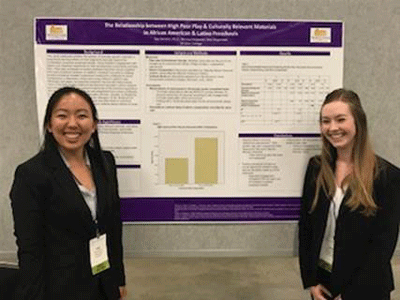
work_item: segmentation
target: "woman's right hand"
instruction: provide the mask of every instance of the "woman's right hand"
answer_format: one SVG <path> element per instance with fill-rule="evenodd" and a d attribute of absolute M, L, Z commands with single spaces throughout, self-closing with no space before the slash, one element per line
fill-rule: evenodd
<path fill-rule="evenodd" d="M 126 286 L 120 286 L 119 289 L 120 293 L 120 297 L 119 299 L 121 300 L 125 300 L 127 296 L 127 291 Z"/>
<path fill-rule="evenodd" d="M 328 289 L 326 289 L 323 285 L 319 284 L 311 287 L 310 290 L 311 295 L 314 300 L 327 300 L 331 299 L 332 296 Z"/>

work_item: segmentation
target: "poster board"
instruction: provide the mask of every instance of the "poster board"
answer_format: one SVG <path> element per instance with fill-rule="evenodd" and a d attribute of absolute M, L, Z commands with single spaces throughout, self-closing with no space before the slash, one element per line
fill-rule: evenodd
<path fill-rule="evenodd" d="M 320 151 L 318 119 L 320 105 L 328 91 L 343 86 L 343 23 L 339 21 L 233 20 L 136 19 L 106 19 L 36 18 L 35 23 L 35 60 L 38 115 L 40 128 L 48 98 L 57 89 L 64 86 L 75 86 L 88 92 L 94 100 L 100 116 L 99 131 L 102 147 L 113 152 L 116 158 L 121 200 L 121 213 L 124 222 L 242 222 L 295 221 L 298 217 L 303 176 L 308 159 Z"/>

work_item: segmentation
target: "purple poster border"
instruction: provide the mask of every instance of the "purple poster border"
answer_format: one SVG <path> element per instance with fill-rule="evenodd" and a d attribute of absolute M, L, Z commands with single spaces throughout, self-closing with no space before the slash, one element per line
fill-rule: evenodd
<path fill-rule="evenodd" d="M 162 20 L 154 19 L 106 19 L 36 18 L 35 23 L 35 40 L 37 44 L 76 45 L 114 45 L 169 46 L 215 46 L 222 47 L 226 46 L 235 47 L 273 46 L 278 47 L 343 47 L 343 23 L 339 21 L 313 21 L 235 20 L 212 20 L 205 19 L 201 20 L 169 19 Z M 327 33 L 323 30 L 328 28 L 330 32 L 327 40 L 311 40 L 311 29 L 322 29 L 315 36 L 319 38 Z"/>

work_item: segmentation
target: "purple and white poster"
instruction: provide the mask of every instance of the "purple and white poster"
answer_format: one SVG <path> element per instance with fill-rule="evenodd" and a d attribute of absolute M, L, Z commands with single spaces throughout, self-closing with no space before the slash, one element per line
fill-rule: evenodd
<path fill-rule="evenodd" d="M 298 217 L 303 176 L 308 159 L 321 151 L 318 120 L 320 105 L 328 92 L 343 85 L 343 42 L 344 26 L 341 21 L 262 20 L 108 19 L 38 18 L 35 21 L 35 59 L 38 118 L 41 125 L 48 98 L 55 90 L 63 86 L 75 86 L 88 92 L 94 100 L 99 112 L 100 121 L 98 125 L 102 147 L 113 152 L 116 158 L 123 221 L 140 223 L 225 222 L 249 222 L 296 221 Z"/>

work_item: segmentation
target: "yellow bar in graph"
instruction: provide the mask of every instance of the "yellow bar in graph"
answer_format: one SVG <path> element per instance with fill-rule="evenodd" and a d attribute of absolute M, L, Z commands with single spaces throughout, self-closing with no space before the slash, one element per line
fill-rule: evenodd
<path fill-rule="evenodd" d="M 166 158 L 165 161 L 165 184 L 187 184 L 188 182 L 188 158 Z"/>
<path fill-rule="evenodd" d="M 195 184 L 218 184 L 218 138 L 195 138 Z"/>

